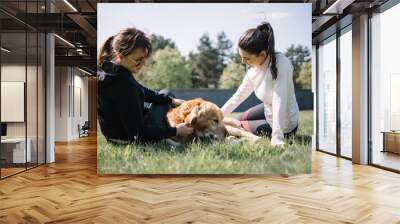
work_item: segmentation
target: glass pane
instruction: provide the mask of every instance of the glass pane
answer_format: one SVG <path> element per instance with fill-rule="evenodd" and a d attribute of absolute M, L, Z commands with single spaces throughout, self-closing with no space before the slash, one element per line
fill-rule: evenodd
<path fill-rule="evenodd" d="M 398 53 L 400 49 L 398 42 L 400 38 L 400 33 L 394 27 L 398 26 L 397 24 L 400 19 L 400 3 L 392 8 L 380 14 L 374 15 L 371 21 L 372 29 L 372 76 L 371 80 L 372 90 L 371 108 L 372 124 L 372 163 L 393 169 L 400 170 L 400 106 L 399 102 L 400 88 L 400 64 L 398 60 Z M 385 134 L 382 132 L 389 132 Z"/>
<path fill-rule="evenodd" d="M 26 161 L 30 161 L 30 157 L 29 144 L 27 152 L 26 147 L 25 97 L 26 85 L 26 32 L 14 33 L 2 33 L 1 35 L 1 47 L 2 45 L 1 56 L 1 120 L 3 127 L 2 129 L 7 131 L 2 133 L 1 148 L 1 155 L 2 177 L 6 176 L 25 170 L 25 165 Z"/>
<path fill-rule="evenodd" d="M 321 150 L 336 154 L 336 42 L 335 37 L 331 37 L 333 39 L 325 44 L 319 46 L 318 51 L 318 88 L 319 92 L 318 97 L 318 104 L 319 110 L 318 114 L 319 118 L 318 125 L 318 148 Z"/>
<path fill-rule="evenodd" d="M 341 155 L 351 158 L 352 156 L 352 34 L 351 30 L 340 37 L 340 67 L 341 71 L 340 76 L 340 109 L 341 131 Z"/>

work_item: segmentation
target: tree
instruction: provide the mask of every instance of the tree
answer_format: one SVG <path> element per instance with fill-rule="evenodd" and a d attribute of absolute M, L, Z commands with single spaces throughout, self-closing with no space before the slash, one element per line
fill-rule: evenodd
<path fill-rule="evenodd" d="M 149 69 L 150 69 L 154 66 L 155 62 L 153 58 L 154 56 L 154 52 L 152 56 L 146 61 L 144 66 L 143 67 L 139 72 L 135 74 L 135 78 L 139 81 L 143 83 L 147 82 L 144 80 L 147 75 Z"/>
<path fill-rule="evenodd" d="M 285 54 L 291 61 L 293 65 L 294 70 L 293 73 L 293 79 L 295 82 L 295 86 L 298 87 L 299 87 L 299 85 L 296 81 L 299 75 L 300 70 L 300 66 L 305 62 L 311 61 L 310 60 L 310 50 L 305 46 L 299 45 L 295 46 L 293 43 L 287 50 Z"/>
<path fill-rule="evenodd" d="M 168 46 L 171 48 L 176 48 L 175 44 L 172 40 L 168 38 L 164 38 L 162 35 L 152 34 L 150 37 L 150 41 L 152 45 L 153 51 L 155 54 L 157 50 L 159 50 L 163 49 Z"/>
<path fill-rule="evenodd" d="M 220 73 L 218 64 L 219 62 L 219 53 L 217 49 L 213 47 L 210 39 L 207 33 L 200 38 L 200 43 L 197 48 L 198 52 L 189 54 L 189 58 L 192 71 L 192 75 L 193 87 L 198 88 L 216 88 L 218 83 Z"/>
<path fill-rule="evenodd" d="M 309 60 L 308 62 L 305 62 L 300 66 L 300 70 L 299 75 L 296 80 L 296 82 L 300 88 L 307 89 L 311 89 L 312 76 L 311 73 L 311 63 Z"/>
<path fill-rule="evenodd" d="M 227 38 L 226 34 L 222 30 L 217 36 L 217 45 L 216 47 L 218 51 L 219 55 L 219 60 L 220 58 L 219 65 L 225 67 L 226 67 L 232 55 L 232 51 L 231 50 L 233 45 L 231 41 Z"/>
<path fill-rule="evenodd" d="M 177 49 L 172 48 L 168 46 L 163 49 L 156 52 L 154 56 L 153 64 L 146 68 L 145 73 L 142 80 L 143 84 L 151 88 L 157 89 L 170 88 L 178 89 L 181 88 L 192 88 L 191 77 L 191 72 L 184 58 Z"/>
<path fill-rule="evenodd" d="M 242 62 L 242 61 L 241 57 L 239 53 L 235 53 L 231 55 L 230 60 L 236 62 L 237 64 L 241 64 L 245 67 L 244 63 L 243 65 Z"/>
<path fill-rule="evenodd" d="M 232 45 L 231 41 L 227 38 L 224 32 L 220 32 L 217 37 L 217 44 L 214 46 L 208 34 L 204 34 L 200 39 L 200 43 L 197 48 L 198 52 L 189 54 L 189 59 L 193 74 L 193 87 L 198 88 L 217 88 L 219 81 L 221 75 L 228 61 L 231 56 L 231 51 Z"/>
<path fill-rule="evenodd" d="M 241 63 L 237 63 L 235 60 L 231 60 L 231 61 L 224 70 L 222 75 L 219 81 L 219 88 L 222 89 L 231 89 L 238 88 L 238 87 L 241 83 L 244 77 L 246 72 L 245 67 Z"/>
<path fill-rule="evenodd" d="M 154 66 L 155 61 L 153 56 L 154 56 L 158 50 L 162 50 L 166 47 L 175 48 L 175 44 L 171 39 L 163 37 L 162 35 L 152 34 L 151 33 L 150 40 L 150 41 L 152 45 L 153 55 L 148 59 L 147 60 L 145 65 L 142 70 L 135 75 L 136 78 L 140 81 L 145 82 L 143 77 L 146 77 L 147 72 L 150 68 Z"/>

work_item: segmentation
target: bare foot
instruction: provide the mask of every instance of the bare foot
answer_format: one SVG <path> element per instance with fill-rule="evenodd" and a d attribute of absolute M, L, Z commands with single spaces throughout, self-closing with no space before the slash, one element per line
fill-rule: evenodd
<path fill-rule="evenodd" d="M 260 141 L 260 140 L 263 138 L 255 135 L 253 136 L 249 136 L 244 138 L 246 139 L 252 143 L 256 143 Z"/>

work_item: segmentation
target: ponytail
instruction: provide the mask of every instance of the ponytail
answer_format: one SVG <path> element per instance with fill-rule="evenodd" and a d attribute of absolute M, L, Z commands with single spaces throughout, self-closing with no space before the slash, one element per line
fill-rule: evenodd
<path fill-rule="evenodd" d="M 108 60 L 112 60 L 113 55 L 112 41 L 114 40 L 114 36 L 111 36 L 106 40 L 100 50 L 98 58 L 97 66 L 100 67 L 103 63 L 104 61 Z"/>
<path fill-rule="evenodd" d="M 267 46 L 266 51 L 268 54 L 270 58 L 269 64 L 273 78 L 275 81 L 277 78 L 277 72 L 276 59 L 274 35 L 273 30 L 269 22 L 263 22 L 256 28 L 259 30 L 263 32 L 267 35 Z"/>
<path fill-rule="evenodd" d="M 258 55 L 261 51 L 265 50 L 270 59 L 268 66 L 271 68 L 271 73 L 274 80 L 276 80 L 278 75 L 277 68 L 276 64 L 277 64 L 276 60 L 275 43 L 273 30 L 271 25 L 267 22 L 263 22 L 256 28 L 250 29 L 245 32 L 241 37 L 239 41 L 239 47 L 244 50 L 252 54 L 256 54 Z"/>

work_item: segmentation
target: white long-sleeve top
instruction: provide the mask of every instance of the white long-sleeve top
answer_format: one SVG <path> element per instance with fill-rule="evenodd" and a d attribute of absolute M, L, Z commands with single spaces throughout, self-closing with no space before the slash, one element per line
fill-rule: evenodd
<path fill-rule="evenodd" d="M 269 57 L 261 66 L 250 68 L 247 72 L 241 84 L 235 93 L 225 104 L 221 109 L 225 115 L 229 114 L 235 109 L 254 91 L 257 98 L 263 102 L 264 106 L 264 111 L 266 120 L 272 129 L 271 142 L 272 146 L 284 144 L 284 133 L 289 133 L 298 125 L 299 113 L 299 108 L 296 100 L 293 81 L 293 67 L 290 60 L 284 55 L 280 53 L 276 53 L 277 79 L 273 80 L 270 67 L 268 65 Z"/>

